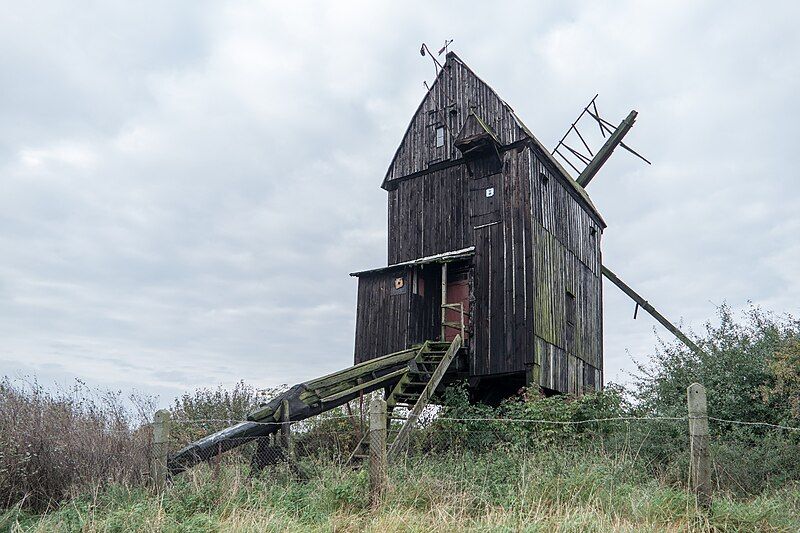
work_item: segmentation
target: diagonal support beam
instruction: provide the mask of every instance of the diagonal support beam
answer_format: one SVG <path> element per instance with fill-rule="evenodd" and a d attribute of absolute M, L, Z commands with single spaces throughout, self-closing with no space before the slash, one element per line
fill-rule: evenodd
<path fill-rule="evenodd" d="M 619 288 L 652 316 L 663 326 L 694 352 L 700 355 L 706 354 L 700 348 L 681 331 L 656 310 L 652 305 L 643 298 L 604 265 L 602 267 L 602 274 Z"/>
<path fill-rule="evenodd" d="M 585 188 L 609 158 L 617 146 L 621 144 L 622 140 L 633 125 L 638 114 L 634 109 L 629 114 L 620 124 L 607 140 L 598 152 L 581 173 L 577 179 L 577 183 Z"/>

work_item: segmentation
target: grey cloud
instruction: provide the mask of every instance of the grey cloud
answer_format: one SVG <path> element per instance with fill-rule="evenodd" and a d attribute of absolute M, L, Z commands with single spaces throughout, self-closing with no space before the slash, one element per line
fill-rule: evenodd
<path fill-rule="evenodd" d="M 45 2 L 34 8 L 14 6 L 0 24 L 1 113 L 0 140 L 0 374 L 37 373 L 44 379 L 65 381 L 76 375 L 94 384 L 156 392 L 164 401 L 190 388 L 245 380 L 264 386 L 296 382 L 351 364 L 356 283 L 347 272 L 386 263 L 386 196 L 378 187 L 390 159 L 434 69 L 417 52 L 420 42 L 453 37 L 459 54 L 513 106 L 544 144 L 552 146 L 587 99 L 600 91 L 601 110 L 616 122 L 633 106 L 641 112 L 629 141 L 655 162 L 650 168 L 619 151 L 589 188 L 610 226 L 604 236 L 604 260 L 671 317 L 698 329 L 722 300 L 741 307 L 749 299 L 796 313 L 800 286 L 792 271 L 800 257 L 797 241 L 799 197 L 791 157 L 798 135 L 797 7 L 788 3 L 770 9 L 724 3 L 626 3 L 520 2 L 455 10 L 450 5 L 357 3 L 323 5 L 267 3 L 104 4 L 80 12 Z M 606 377 L 623 379 L 633 356 L 646 357 L 655 344 L 651 319 L 631 320 L 632 304 L 606 285 Z"/>

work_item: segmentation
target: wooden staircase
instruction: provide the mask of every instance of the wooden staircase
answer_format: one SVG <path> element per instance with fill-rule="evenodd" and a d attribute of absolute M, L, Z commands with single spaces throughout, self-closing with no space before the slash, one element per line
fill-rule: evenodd
<path fill-rule="evenodd" d="M 388 445 L 388 456 L 396 454 L 404 445 L 411 429 L 430 400 L 462 345 L 462 339 L 460 335 L 456 335 L 452 342 L 443 342 L 427 341 L 421 346 L 414 359 L 408 362 L 408 370 L 401 378 L 387 398 L 387 428 L 393 419 L 404 421 L 396 436 Z M 392 413 L 395 407 L 404 407 L 410 410 L 407 417 L 393 417 Z"/>
<path fill-rule="evenodd" d="M 391 420 L 404 422 L 393 439 L 389 438 L 388 449 L 388 456 L 394 455 L 404 445 L 413 426 L 438 387 L 462 345 L 461 335 L 457 335 L 452 342 L 427 341 L 418 347 L 415 357 L 409 362 L 401 378 L 387 397 L 387 429 L 391 429 Z M 348 464 L 356 460 L 360 461 L 368 458 L 369 431 L 366 430 L 347 460 Z M 393 411 L 397 406 L 410 410 L 407 417 L 393 416 Z"/>

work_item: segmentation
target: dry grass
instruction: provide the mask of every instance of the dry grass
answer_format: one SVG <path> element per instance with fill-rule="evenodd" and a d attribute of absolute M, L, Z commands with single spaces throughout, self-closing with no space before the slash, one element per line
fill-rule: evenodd
<path fill-rule="evenodd" d="M 111 392 L 95 393 L 78 381 L 71 390 L 47 391 L 35 382 L 14 381 L 4 378 L 0 382 L 0 505 L 24 507 L 42 511 L 52 508 L 64 499 L 99 488 L 108 483 L 141 483 L 148 471 L 150 432 L 143 424 L 146 412 L 152 412 L 152 406 L 146 398 L 127 399 Z"/>
<path fill-rule="evenodd" d="M 190 473 L 160 496 L 143 489 L 116 486 L 84 496 L 43 517 L 13 511 L 0 518 L 0 528 L 16 531 L 82 531 L 87 532 L 140 531 L 338 531 L 345 532 L 562 531 L 797 531 L 800 526 L 800 489 L 788 489 L 743 502 L 720 494 L 709 514 L 698 512 L 685 492 L 643 477 L 627 459 L 566 454 L 557 469 L 551 463 L 558 455 L 549 454 L 515 458 L 453 456 L 439 460 L 420 460 L 395 469 L 392 474 L 393 486 L 377 509 L 369 507 L 366 473 L 323 463 L 307 464 L 308 480 L 294 480 L 289 470 L 281 468 L 251 478 L 245 466 L 230 465 L 216 473 L 206 466 Z"/>

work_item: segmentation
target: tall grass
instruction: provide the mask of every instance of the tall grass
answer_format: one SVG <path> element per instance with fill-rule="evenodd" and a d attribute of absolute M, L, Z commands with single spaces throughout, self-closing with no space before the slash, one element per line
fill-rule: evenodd
<path fill-rule="evenodd" d="M 717 497 L 709 514 L 699 513 L 685 491 L 660 484 L 642 470 L 633 457 L 579 452 L 552 451 L 527 454 L 461 452 L 399 462 L 391 471 L 391 488 L 376 510 L 369 506 L 366 472 L 324 462 L 305 463 L 306 479 L 298 482 L 289 469 L 280 466 L 252 477 L 245 465 L 230 465 L 218 471 L 204 466 L 182 478 L 160 496 L 143 489 L 118 484 L 74 500 L 56 511 L 40 517 L 15 508 L 0 517 L 0 529 L 15 531 L 332 531 L 701 531 L 800 531 L 800 489 L 792 486 L 745 502 L 723 495 Z"/>
<path fill-rule="evenodd" d="M 185 474 L 159 497 L 149 492 L 145 484 L 149 461 L 151 404 L 139 398 L 133 405 L 116 394 L 91 392 L 79 383 L 67 391 L 47 392 L 38 385 L 0 380 L 0 503 L 5 510 L 0 520 L 0 530 L 128 531 L 307 530 L 332 531 L 439 531 L 468 530 L 529 531 L 800 530 L 800 432 L 715 421 L 710 426 L 715 495 L 711 512 L 699 514 L 687 492 L 687 437 L 685 415 L 685 389 L 692 380 L 707 384 L 711 417 L 799 427 L 800 384 L 800 321 L 749 310 L 744 323 L 736 323 L 727 309 L 722 307 L 719 327 L 709 327 L 700 342 L 706 354 L 695 354 L 678 345 L 665 344 L 639 376 L 632 391 L 610 386 L 603 393 L 571 397 L 540 398 L 534 389 L 494 407 L 471 403 L 467 389 L 455 386 L 446 393 L 436 417 L 426 417 L 410 437 L 408 456 L 391 466 L 392 487 L 377 510 L 369 509 L 365 472 L 342 466 L 362 435 L 342 409 L 294 426 L 299 466 L 271 465 L 262 473 L 249 470 L 254 443 L 227 455 L 226 459 Z M 241 383 L 233 390 L 200 390 L 177 399 L 173 406 L 175 449 L 242 418 L 260 400 L 253 388 Z M 531 424 L 519 420 L 549 420 L 567 424 Z M 630 423 L 619 418 L 647 418 Z"/>

